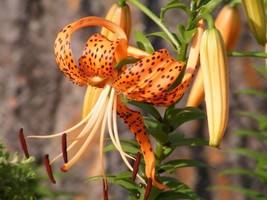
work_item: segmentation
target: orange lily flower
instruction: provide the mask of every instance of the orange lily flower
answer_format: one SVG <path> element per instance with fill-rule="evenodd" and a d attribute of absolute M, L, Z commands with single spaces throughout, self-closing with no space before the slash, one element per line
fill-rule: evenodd
<path fill-rule="evenodd" d="M 55 182 L 51 169 L 51 164 L 60 157 L 64 158 L 65 164 L 62 165 L 61 170 L 66 172 L 77 162 L 89 145 L 95 135 L 100 133 L 100 148 L 103 149 L 104 137 L 105 130 L 107 129 L 112 142 L 119 151 L 124 161 L 129 168 L 133 170 L 127 159 L 135 159 L 123 151 L 119 139 L 116 114 L 120 116 L 135 136 L 141 147 L 141 150 L 144 156 L 146 166 L 145 170 L 147 178 L 151 181 L 153 185 L 161 189 L 167 188 L 155 180 L 155 156 L 148 136 L 146 132 L 141 113 L 130 109 L 124 104 L 121 98 L 121 94 L 125 95 L 127 98 L 141 102 L 147 102 L 159 106 L 167 106 L 179 100 L 186 90 L 194 74 L 195 66 L 187 68 L 182 82 L 175 88 L 169 92 L 165 91 L 174 83 L 185 66 L 184 62 L 178 62 L 164 49 L 157 51 L 151 55 L 141 50 L 128 46 L 126 33 L 119 26 L 112 22 L 102 18 L 92 16 L 83 18 L 64 27 L 59 33 L 55 41 L 55 55 L 56 61 L 61 71 L 74 83 L 81 86 L 87 86 L 89 85 L 103 89 L 91 111 L 76 125 L 59 133 L 45 136 L 28 136 L 28 138 L 45 138 L 62 137 L 62 153 L 49 162 L 47 155 L 45 160 L 48 173 L 52 182 Z M 90 37 L 86 44 L 82 55 L 79 60 L 79 68 L 75 63 L 71 49 L 71 35 L 77 30 L 87 26 L 99 26 L 104 27 L 111 31 L 116 35 L 115 39 L 111 40 L 100 34 L 96 34 Z M 119 70 L 114 67 L 117 63 L 130 56 L 130 57 L 141 59 L 124 70 Z M 69 161 L 66 153 L 78 145 L 79 140 L 83 142 L 76 154 Z M 82 126 L 82 129 L 75 139 L 70 141 L 69 146 L 67 143 L 67 136 Z M 101 156 L 103 175 L 105 179 L 103 159 Z M 25 150 L 24 139 L 21 139 Z"/>

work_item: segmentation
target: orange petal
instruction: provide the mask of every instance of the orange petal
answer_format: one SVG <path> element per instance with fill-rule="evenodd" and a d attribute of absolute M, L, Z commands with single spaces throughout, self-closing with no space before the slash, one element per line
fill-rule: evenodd
<path fill-rule="evenodd" d="M 79 85 L 89 85 L 95 82 L 91 80 L 82 73 L 75 63 L 73 55 L 71 49 L 71 35 L 77 30 L 84 27 L 89 26 L 101 26 L 107 28 L 116 34 L 118 38 L 123 39 L 127 42 L 127 37 L 124 31 L 117 25 L 109 21 L 102 18 L 92 16 L 83 18 L 64 27 L 58 34 L 54 44 L 54 50 L 56 61 L 60 69 L 70 80 Z"/>
<path fill-rule="evenodd" d="M 181 97 L 183 93 L 181 89 L 186 84 L 183 84 L 179 87 L 181 91 L 177 94 L 172 92 L 166 92 L 167 89 L 173 84 L 180 74 L 184 67 L 186 63 L 179 61 L 175 61 L 170 55 L 166 49 L 161 49 L 153 54 L 142 59 L 125 70 L 116 80 L 113 84 L 113 87 L 118 91 L 122 92 L 127 98 L 138 101 L 143 101 L 151 103 L 157 105 L 161 105 L 170 104 Z M 165 103 L 163 102 L 168 101 Z"/>
<path fill-rule="evenodd" d="M 118 114 L 123 120 L 130 130 L 135 136 L 136 139 L 140 145 L 145 161 L 146 165 L 146 169 L 145 170 L 147 178 L 151 178 L 153 182 L 154 185 L 162 189 L 166 187 L 162 185 L 155 180 L 155 157 L 150 140 L 146 132 L 144 124 L 141 113 L 137 111 L 134 111 L 130 109 L 122 102 L 121 97 L 117 97 L 117 112 Z"/>
<path fill-rule="evenodd" d="M 83 73 L 85 77 L 92 77 L 109 78 L 113 78 L 117 75 L 117 71 L 114 67 L 115 63 L 127 56 L 127 44 L 124 39 L 120 39 L 113 41 L 109 40 L 104 36 L 100 34 L 96 34 L 89 38 L 86 44 L 82 55 L 79 60 L 80 69 Z"/>

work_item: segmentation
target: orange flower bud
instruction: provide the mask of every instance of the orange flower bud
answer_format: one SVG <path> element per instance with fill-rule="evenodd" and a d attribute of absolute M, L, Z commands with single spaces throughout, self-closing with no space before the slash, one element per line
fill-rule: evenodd
<path fill-rule="evenodd" d="M 232 7 L 228 5 L 225 5 L 219 13 L 216 19 L 215 24 L 216 28 L 220 31 L 224 41 L 227 50 L 230 51 L 234 49 L 235 45 L 236 45 L 240 34 L 241 26 L 241 19 L 239 11 L 236 7 Z M 187 102 L 187 106 L 197 107 L 200 105 L 204 98 L 204 91 L 202 73 L 200 68 L 197 74 L 191 89 Z"/>

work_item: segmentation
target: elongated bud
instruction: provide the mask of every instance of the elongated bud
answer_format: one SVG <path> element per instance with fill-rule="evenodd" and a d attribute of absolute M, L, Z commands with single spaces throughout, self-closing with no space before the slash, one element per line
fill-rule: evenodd
<path fill-rule="evenodd" d="M 129 38 L 131 30 L 131 14 L 129 6 L 126 4 L 123 5 L 113 4 L 110 8 L 105 18 L 113 22 L 121 27 L 125 32 L 128 38 Z M 110 39 L 113 39 L 114 34 L 110 31 L 105 28 L 104 27 L 100 33 Z"/>
<path fill-rule="evenodd" d="M 204 33 L 201 41 L 200 48 L 200 61 L 202 69 L 204 84 L 205 97 L 207 113 L 209 134 L 210 138 L 209 142 L 210 146 L 218 147 L 223 136 L 227 125 L 228 120 L 229 104 L 229 87 L 228 66 L 226 50 L 223 39 L 219 31 L 215 28 L 208 28 Z"/>
<path fill-rule="evenodd" d="M 227 51 L 229 51 L 233 50 L 236 45 L 237 42 L 240 35 L 242 21 L 241 23 L 241 17 L 238 9 L 236 8 L 238 7 L 232 7 L 228 4 L 224 6 L 216 18 L 215 23 L 216 28 L 221 32 Z"/>
<path fill-rule="evenodd" d="M 231 7 L 231 6 L 227 4 L 221 10 L 216 18 L 215 23 L 216 28 L 219 30 L 223 38 L 227 51 L 229 51 L 233 50 L 237 43 L 238 39 L 240 35 L 241 25 L 241 19 L 239 11 L 236 7 Z M 187 102 L 187 106 L 198 107 L 204 99 L 204 94 L 203 79 L 201 66 L 197 74 L 193 84 L 191 88 L 189 96 Z"/>
<path fill-rule="evenodd" d="M 250 30 L 259 44 L 264 45 L 265 45 L 266 41 L 266 18 L 264 1 L 262 0 L 241 0 L 242 6 L 245 13 L 246 17 L 249 27 Z"/>

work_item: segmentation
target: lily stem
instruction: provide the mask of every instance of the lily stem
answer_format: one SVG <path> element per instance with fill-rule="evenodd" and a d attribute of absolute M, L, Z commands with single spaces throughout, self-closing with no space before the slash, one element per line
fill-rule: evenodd
<path fill-rule="evenodd" d="M 252 57 L 263 58 L 267 59 L 267 53 L 263 52 L 248 52 L 236 51 L 232 51 L 234 52 L 229 52 L 226 54 L 230 57 Z"/>
<path fill-rule="evenodd" d="M 167 36 L 171 42 L 175 47 L 176 50 L 178 50 L 180 45 L 174 36 L 170 31 L 161 21 L 155 14 L 144 5 L 137 0 L 129 0 L 127 1 L 131 3 L 138 8 L 144 13 L 152 20 L 158 25 Z"/>

